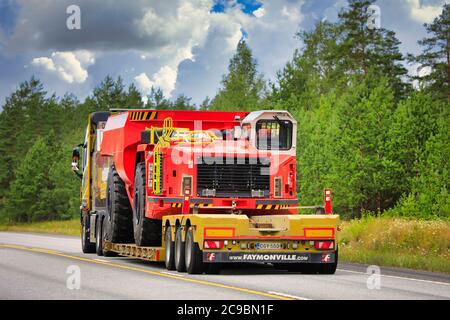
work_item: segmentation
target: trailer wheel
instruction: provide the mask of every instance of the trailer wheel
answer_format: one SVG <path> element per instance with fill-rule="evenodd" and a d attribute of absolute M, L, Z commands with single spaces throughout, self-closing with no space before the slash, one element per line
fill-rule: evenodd
<path fill-rule="evenodd" d="M 90 218 L 88 214 L 84 215 L 83 214 L 82 223 L 81 238 L 82 248 L 82 252 L 86 254 L 91 253 L 95 253 L 96 251 L 95 244 L 90 242 Z"/>
<path fill-rule="evenodd" d="M 175 243 L 172 239 L 172 234 L 170 225 L 166 227 L 165 236 L 165 265 L 167 270 L 175 270 L 175 261 L 174 257 L 175 247 Z"/>
<path fill-rule="evenodd" d="M 182 240 L 182 234 L 183 230 L 181 226 L 180 225 L 177 229 L 175 239 L 175 267 L 178 272 L 184 272 L 186 271 L 185 258 L 185 244 Z"/>
<path fill-rule="evenodd" d="M 134 191 L 133 225 L 134 231 L 134 237 L 136 245 L 141 246 L 161 246 L 162 226 L 162 221 L 160 220 L 150 219 L 145 217 L 146 189 L 145 185 L 146 181 L 145 176 L 145 163 L 139 163 L 136 168 L 135 176 Z"/>
<path fill-rule="evenodd" d="M 104 240 L 110 241 L 110 226 L 109 222 L 107 218 L 105 218 L 103 219 L 102 230 L 102 250 L 103 256 L 108 257 L 113 257 L 118 255 L 114 252 L 105 250 L 103 243 Z"/>
<path fill-rule="evenodd" d="M 109 240 L 116 243 L 128 243 L 133 241 L 132 211 L 124 184 L 117 172 L 114 165 L 110 167 L 107 182 L 107 197 L 106 201 L 107 213 L 107 218 L 109 225 L 110 234 L 109 235 Z"/>
<path fill-rule="evenodd" d="M 102 220 L 101 222 L 102 217 L 98 217 L 96 221 L 95 227 L 96 229 L 96 252 L 98 256 L 103 256 L 103 243 L 102 224 Z"/>
<path fill-rule="evenodd" d="M 194 242 L 193 228 L 189 227 L 186 235 L 185 248 L 185 259 L 186 269 L 189 274 L 199 274 L 203 273 L 204 268 L 202 252 L 199 247 L 198 243 Z"/>

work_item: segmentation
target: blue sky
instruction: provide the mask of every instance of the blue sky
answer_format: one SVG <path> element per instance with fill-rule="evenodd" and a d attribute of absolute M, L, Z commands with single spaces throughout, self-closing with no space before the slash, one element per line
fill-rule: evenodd
<path fill-rule="evenodd" d="M 183 93 L 193 98 L 193 102 L 200 103 L 206 96 L 213 97 L 219 88 L 222 76 L 227 70 L 228 61 L 233 54 L 238 41 L 245 37 L 257 60 L 259 69 L 267 79 L 274 79 L 275 75 L 292 56 L 294 50 L 301 45 L 294 35 L 299 30 L 312 28 L 317 21 L 324 19 L 335 21 L 338 13 L 347 4 L 346 0 L 275 0 L 271 1 L 237 0 L 168 0 L 164 1 L 140 0 L 127 1 L 113 0 L 107 2 L 99 0 L 0 0 L 0 103 L 17 88 L 18 84 L 34 75 L 43 81 L 48 92 L 60 95 L 70 91 L 83 100 L 106 75 L 122 76 L 126 84 L 134 83 L 145 96 L 152 86 L 159 87 L 171 98 Z M 423 23 L 430 22 L 437 16 L 446 0 L 379 0 L 375 3 L 381 8 L 381 26 L 395 31 L 401 43 L 402 53 L 417 53 L 420 49 L 416 42 L 425 36 Z M 67 7 L 72 4 L 79 5 L 81 12 L 81 30 L 67 30 Z"/>

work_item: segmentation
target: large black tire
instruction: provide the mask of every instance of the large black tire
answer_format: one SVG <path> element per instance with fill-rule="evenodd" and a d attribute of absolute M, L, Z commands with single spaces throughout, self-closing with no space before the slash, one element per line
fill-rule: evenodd
<path fill-rule="evenodd" d="M 107 218 L 106 217 L 103 219 L 102 230 L 102 240 L 105 241 L 105 240 L 110 241 L 110 224 Z M 114 252 L 105 250 L 105 247 L 103 242 L 102 245 L 102 250 L 103 256 L 108 257 L 113 257 L 118 255 Z"/>
<path fill-rule="evenodd" d="M 150 219 L 145 217 L 146 190 L 145 167 L 145 163 L 139 163 L 136 168 L 134 185 L 134 198 L 133 219 L 134 237 L 136 245 L 141 246 L 161 246 L 162 228 L 162 221 L 160 220 Z"/>
<path fill-rule="evenodd" d="M 165 232 L 165 265 L 167 270 L 175 270 L 175 261 L 174 257 L 175 247 L 175 243 L 172 238 L 171 226 L 167 226 Z"/>
<path fill-rule="evenodd" d="M 133 242 L 132 210 L 124 184 L 117 172 L 114 165 L 109 168 L 109 171 L 107 185 L 107 215 L 106 215 L 109 233 L 108 235 L 109 241 L 116 243 L 128 243 Z"/>
<path fill-rule="evenodd" d="M 99 216 L 96 221 L 95 227 L 96 229 L 96 240 L 95 244 L 96 252 L 98 256 L 103 256 L 103 236 L 102 225 L 103 223 L 102 218 L 103 217 Z"/>
<path fill-rule="evenodd" d="M 200 274 L 204 272 L 204 267 L 202 252 L 199 247 L 198 243 L 194 242 L 193 228 L 189 227 L 186 234 L 185 249 L 185 259 L 186 269 L 189 274 Z"/>
<path fill-rule="evenodd" d="M 183 230 L 180 225 L 176 230 L 175 243 L 175 267 L 178 272 L 184 272 L 186 271 L 185 258 L 185 244 L 182 240 L 182 234 Z"/>
<path fill-rule="evenodd" d="M 95 253 L 96 251 L 95 244 L 90 242 L 90 218 L 88 214 L 84 215 L 83 215 L 82 219 L 81 230 L 81 236 L 82 252 L 86 254 Z"/>

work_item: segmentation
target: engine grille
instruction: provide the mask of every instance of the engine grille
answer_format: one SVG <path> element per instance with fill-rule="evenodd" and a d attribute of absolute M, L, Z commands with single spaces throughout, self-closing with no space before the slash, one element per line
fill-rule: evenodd
<path fill-rule="evenodd" d="M 222 158 L 206 157 L 199 160 L 197 166 L 197 196 L 205 196 L 204 190 L 208 193 L 213 190 L 216 197 L 252 197 L 252 191 L 257 191 L 261 196 L 268 197 L 270 190 L 270 164 L 269 160 L 265 158 L 261 159 L 253 158 Z"/>

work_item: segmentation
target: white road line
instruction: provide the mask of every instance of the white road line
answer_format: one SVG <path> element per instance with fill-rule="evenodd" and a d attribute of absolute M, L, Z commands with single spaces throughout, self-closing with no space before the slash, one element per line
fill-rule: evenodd
<path fill-rule="evenodd" d="M 267 293 L 274 295 L 280 296 L 283 297 L 290 298 L 298 300 L 312 300 L 307 298 L 297 296 L 284 293 L 274 292 L 276 291 L 268 291 Z"/>
<path fill-rule="evenodd" d="M 93 260 L 106 263 L 110 263 L 110 261 L 109 260 L 99 259 L 93 259 Z"/>
<path fill-rule="evenodd" d="M 165 271 L 160 271 L 160 273 L 166 274 L 168 275 L 180 277 L 184 277 L 184 275 L 176 273 L 169 272 Z"/>
<path fill-rule="evenodd" d="M 429 283 L 443 285 L 450 286 L 450 283 L 441 282 L 428 280 L 405 277 L 396 276 L 380 274 L 381 276 L 390 278 L 406 280 Z M 368 275 L 367 273 L 349 270 L 341 269 L 336 269 L 336 270 L 345 272 L 359 274 Z"/>

